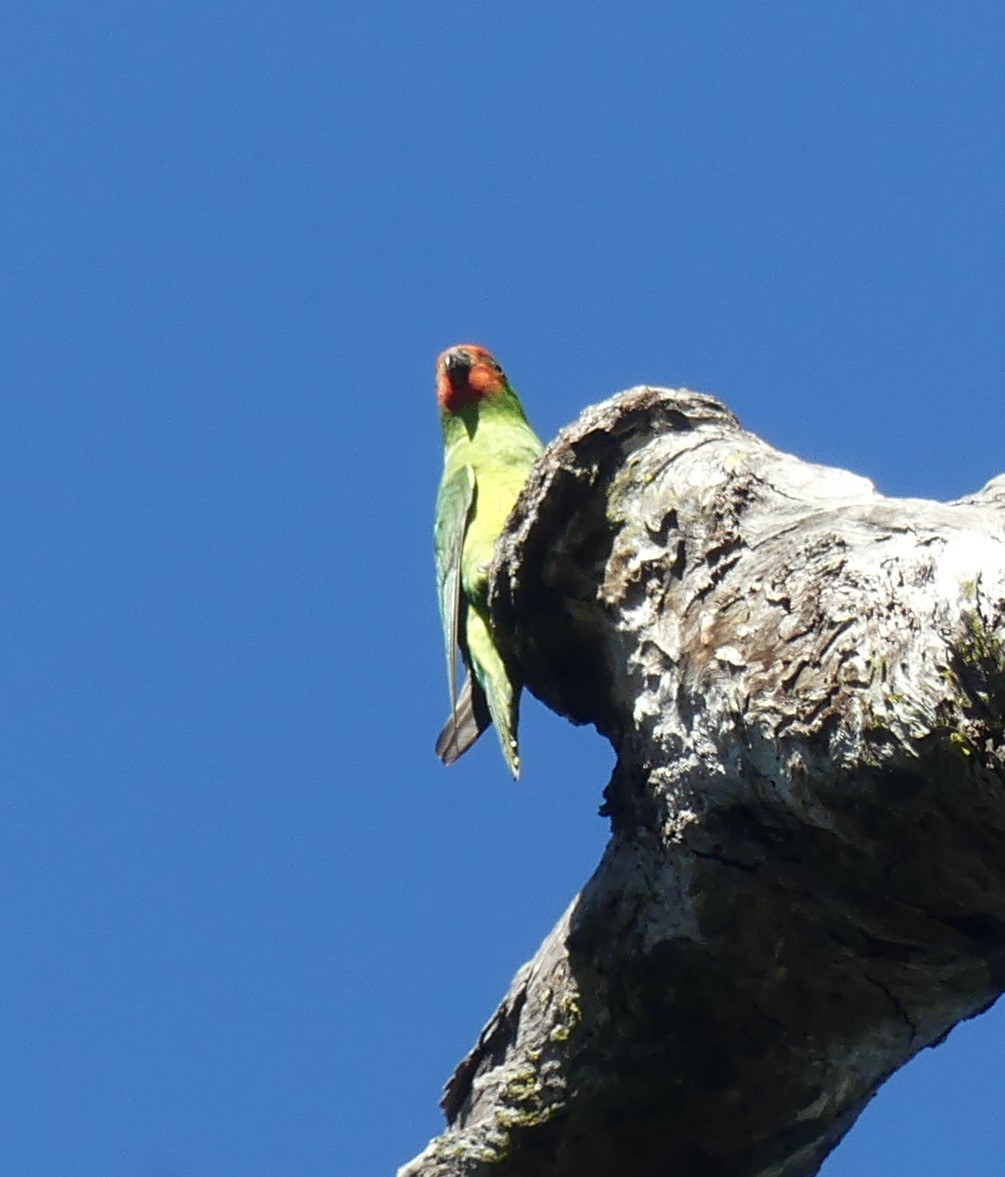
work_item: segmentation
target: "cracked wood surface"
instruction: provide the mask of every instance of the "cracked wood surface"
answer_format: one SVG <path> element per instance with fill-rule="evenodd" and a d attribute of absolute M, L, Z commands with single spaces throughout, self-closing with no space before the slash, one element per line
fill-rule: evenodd
<path fill-rule="evenodd" d="M 446 1088 L 447 1129 L 398 1177 L 649 1177 L 799 1177 L 814 1173 L 889 1073 L 995 999 L 1005 985 L 1005 736 L 1005 654 L 999 637 L 1005 601 L 1005 478 L 955 503 L 886 499 L 860 476 L 799 461 L 745 432 L 719 401 L 688 391 L 639 388 L 587 410 L 555 440 L 537 464 L 497 549 L 492 603 L 500 634 L 534 694 L 575 722 L 595 724 L 619 752 L 604 804 L 613 834 L 597 870 L 513 986 Z"/>

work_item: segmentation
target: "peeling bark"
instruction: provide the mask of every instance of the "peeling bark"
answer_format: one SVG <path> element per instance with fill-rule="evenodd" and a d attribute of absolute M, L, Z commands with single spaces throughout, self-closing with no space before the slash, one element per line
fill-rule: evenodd
<path fill-rule="evenodd" d="M 398 1177 L 689 1177 L 801 1177 L 815 1173 L 885 1078 L 960 1021 L 985 1009 L 1005 987 L 1005 652 L 1000 637 L 1005 606 L 1005 477 L 953 504 L 884 498 L 863 478 L 784 455 L 749 433 L 715 399 L 690 392 L 640 387 L 588 410 L 556 439 L 536 466 L 497 550 L 492 603 L 499 631 L 535 695 L 576 723 L 594 723 L 619 753 L 603 811 L 611 819 L 612 837 L 596 872 L 513 986 L 445 1090 L 448 1129 Z"/>

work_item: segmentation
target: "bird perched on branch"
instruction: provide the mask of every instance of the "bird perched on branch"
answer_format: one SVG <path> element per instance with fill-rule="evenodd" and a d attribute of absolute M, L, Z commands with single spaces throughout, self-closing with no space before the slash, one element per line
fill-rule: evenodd
<path fill-rule="evenodd" d="M 520 402 L 497 360 L 482 347 L 465 343 L 442 352 L 436 364 L 436 390 L 444 441 L 444 470 L 437 497 L 434 535 L 438 596 L 446 650 L 451 714 L 435 745 L 443 764 L 453 763 L 494 721 L 504 757 L 514 777 L 519 775 L 517 727 L 520 684 L 513 681 L 494 640 L 488 606 L 488 576 L 497 539 L 535 461 L 544 447 L 528 423 Z M 459 697 L 456 690 L 456 661 L 459 653 L 468 673 Z"/>

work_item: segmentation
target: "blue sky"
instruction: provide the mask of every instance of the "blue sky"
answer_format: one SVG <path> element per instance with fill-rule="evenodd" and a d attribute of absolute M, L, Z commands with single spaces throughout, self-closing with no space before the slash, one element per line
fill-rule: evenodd
<path fill-rule="evenodd" d="M 499 354 L 545 439 L 589 404 L 640 381 L 693 387 L 719 395 L 749 427 L 782 448 L 870 476 L 886 493 L 951 498 L 1002 472 L 1005 20 L 1000 4 L 459 4 L 34 4 L 0 16 L 4 178 L 0 539 L 2 543 L 0 914 L 0 1170 L 15 1177 L 267 1177 L 389 1174 L 440 1130 L 438 1091 L 509 983 L 598 861 L 607 832 L 596 812 L 614 757 L 599 736 L 525 703 L 522 781 L 513 785 L 490 738 L 447 772 L 431 754 L 446 702 L 431 560 L 431 514 L 441 460 L 431 363 L 443 346 L 473 338 Z M 996 1100 L 1005 1024 L 994 1010 L 894 1077 L 823 1171 L 827 1177 L 982 1173 L 1000 1169 L 1005 1133 Z"/>

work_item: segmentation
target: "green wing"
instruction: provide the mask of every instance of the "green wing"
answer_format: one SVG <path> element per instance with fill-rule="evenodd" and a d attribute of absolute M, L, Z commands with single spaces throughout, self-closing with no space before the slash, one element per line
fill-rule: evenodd
<path fill-rule="evenodd" d="M 438 598 L 445 648 L 451 711 L 456 709 L 457 702 L 456 679 L 456 659 L 461 646 L 461 574 L 462 550 L 474 500 L 475 484 L 474 471 L 470 465 L 464 465 L 443 477 L 437 498 L 434 537 Z"/>

